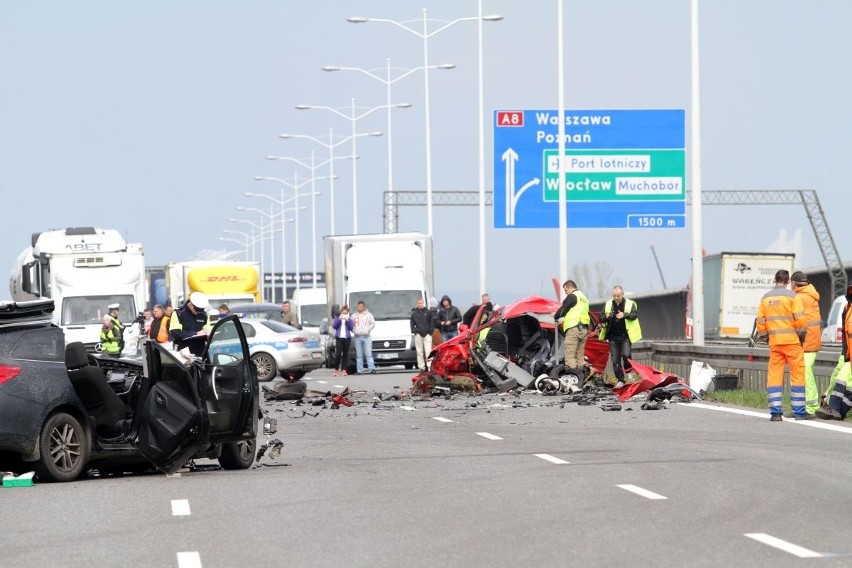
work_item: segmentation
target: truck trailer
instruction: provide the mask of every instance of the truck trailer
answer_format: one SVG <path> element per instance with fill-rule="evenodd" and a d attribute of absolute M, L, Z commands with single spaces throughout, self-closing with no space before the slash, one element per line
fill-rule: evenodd
<path fill-rule="evenodd" d="M 330 321 L 339 311 L 340 306 L 346 304 L 355 314 L 357 301 L 364 301 L 377 323 L 371 334 L 372 354 L 377 366 L 402 365 L 411 370 L 417 364 L 415 347 L 410 327 L 410 313 L 419 297 L 428 303 L 434 292 L 432 238 L 422 233 L 397 233 L 326 236 L 324 242 L 327 300 Z M 350 368 L 354 364 L 355 346 L 350 349 Z"/>
<path fill-rule="evenodd" d="M 774 279 L 777 271 L 783 269 L 793 273 L 795 256 L 791 254 L 775 253 L 751 253 L 724 252 L 704 257 L 705 331 L 706 337 L 727 338 L 749 338 L 752 332 L 758 305 L 763 295 L 774 287 Z"/>
<path fill-rule="evenodd" d="M 128 328 L 145 306 L 147 292 L 146 287 L 144 254 L 141 244 L 128 244 L 117 230 L 88 227 L 75 227 L 59 230 L 50 230 L 33 234 L 30 245 L 18 257 L 10 275 L 10 291 L 14 301 L 23 301 L 52 298 L 56 307 L 53 313 L 53 322 L 63 328 L 66 342 L 81 341 L 91 352 L 99 342 L 103 318 L 110 304 L 119 303 L 119 320 Z"/>
<path fill-rule="evenodd" d="M 208 297 L 211 307 L 217 307 L 221 304 L 235 304 L 256 303 L 260 301 L 260 271 L 259 262 L 209 261 L 200 260 L 170 263 L 164 267 L 168 301 L 171 306 L 176 308 L 183 304 L 192 292 L 202 292 Z"/>

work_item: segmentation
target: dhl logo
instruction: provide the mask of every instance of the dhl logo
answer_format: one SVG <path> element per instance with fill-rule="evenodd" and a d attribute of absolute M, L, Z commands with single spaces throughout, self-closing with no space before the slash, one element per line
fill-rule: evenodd
<path fill-rule="evenodd" d="M 207 282 L 235 282 L 245 280 L 235 275 L 217 276 L 211 276 L 207 276 L 205 280 Z"/>

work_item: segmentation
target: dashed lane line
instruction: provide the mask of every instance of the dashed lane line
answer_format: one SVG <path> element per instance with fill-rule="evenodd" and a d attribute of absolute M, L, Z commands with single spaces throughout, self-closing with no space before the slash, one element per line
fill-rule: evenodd
<path fill-rule="evenodd" d="M 770 414 L 763 412 L 758 412 L 699 403 L 689 403 L 679 405 L 687 408 L 692 407 L 702 409 L 712 410 L 731 413 L 760 418 L 768 421 Z M 801 421 L 797 421 L 793 419 L 784 419 L 785 422 L 793 422 L 798 425 L 844 433 L 848 434 L 852 434 L 852 428 L 833 424 L 815 420 Z"/>
<path fill-rule="evenodd" d="M 566 461 L 555 457 L 548 454 L 533 454 L 537 457 L 546 461 L 556 464 L 560 465 L 565 464 L 570 464 Z"/>
<path fill-rule="evenodd" d="M 443 417 L 437 416 L 439 417 L 433 417 L 434 420 L 444 423 L 450 423 L 454 422 L 453 420 Z"/>
<path fill-rule="evenodd" d="M 745 533 L 744 536 L 791 554 L 800 558 L 821 558 L 825 556 L 824 554 L 810 550 L 770 535 L 763 533 Z"/>
<path fill-rule="evenodd" d="M 189 503 L 187 499 L 180 499 L 171 501 L 172 515 L 175 516 L 187 516 L 191 515 Z"/>
<path fill-rule="evenodd" d="M 504 439 L 500 437 L 489 433 L 487 432 L 477 432 L 476 434 L 487 439 L 492 440 L 501 440 Z"/>
<path fill-rule="evenodd" d="M 665 500 L 668 498 L 666 497 L 637 486 L 629 484 L 624 484 L 622 485 L 615 485 L 618 487 L 625 490 L 636 494 L 651 500 Z"/>
<path fill-rule="evenodd" d="M 317 382 L 319 384 L 327 384 L 327 381 L 319 380 L 314 381 Z"/>
<path fill-rule="evenodd" d="M 202 565 L 199 553 L 196 551 L 190 551 L 186 552 L 177 552 L 177 562 L 179 568 L 202 568 Z"/>
<path fill-rule="evenodd" d="M 346 388 L 345 385 L 341 385 L 337 384 L 332 386 L 335 388 Z"/>

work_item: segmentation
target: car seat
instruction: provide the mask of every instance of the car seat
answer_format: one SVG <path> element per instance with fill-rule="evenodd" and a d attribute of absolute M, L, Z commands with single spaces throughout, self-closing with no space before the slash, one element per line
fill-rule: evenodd
<path fill-rule="evenodd" d="M 127 413 L 124 403 L 110 386 L 102 370 L 89 364 L 89 359 L 82 342 L 72 342 L 67 345 L 65 351 L 65 362 L 68 375 L 72 385 L 87 411 L 94 420 L 97 432 L 108 438 L 120 436 L 125 433 L 126 417 Z"/>

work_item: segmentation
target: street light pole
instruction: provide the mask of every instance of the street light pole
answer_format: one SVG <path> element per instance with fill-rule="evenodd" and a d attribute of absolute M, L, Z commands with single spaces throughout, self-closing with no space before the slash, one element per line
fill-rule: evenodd
<path fill-rule="evenodd" d="M 274 237 L 275 227 L 274 220 L 275 218 L 273 206 L 274 205 L 270 204 L 270 213 L 267 213 L 257 208 L 245 207 L 238 206 L 236 210 L 245 211 L 251 211 L 261 215 L 261 228 L 263 225 L 263 218 L 269 219 L 270 233 L 270 247 L 271 277 L 270 296 L 269 301 L 275 302 L 274 293 L 275 265 L 274 242 Z M 261 251 L 263 255 L 263 245 L 261 242 Z M 263 288 L 263 282 L 261 284 Z M 263 276 L 261 278 L 263 281 Z"/>
<path fill-rule="evenodd" d="M 316 202 L 315 197 L 319 194 L 316 190 L 316 170 L 331 160 L 325 160 L 320 163 L 316 163 L 315 158 L 315 152 L 311 152 L 310 162 L 305 162 L 304 160 L 290 157 L 272 156 L 266 156 L 266 160 L 281 160 L 294 162 L 310 170 L 311 174 L 311 198 L 312 252 L 312 287 L 316 289 L 317 279 L 317 246 L 316 209 Z M 333 185 L 333 176 L 331 179 Z"/>
<path fill-rule="evenodd" d="M 357 158 L 357 149 L 356 140 L 359 135 L 356 132 L 356 125 L 357 121 L 378 110 L 385 108 L 386 105 L 381 105 L 367 109 L 360 114 L 356 114 L 356 107 L 354 97 L 351 102 L 349 115 L 336 108 L 320 105 L 313 105 L 299 104 L 294 107 L 298 110 L 320 109 L 326 110 L 350 121 L 351 123 L 351 133 L 350 137 L 352 142 L 353 163 L 352 167 L 353 177 L 352 185 L 353 189 L 353 234 L 358 234 L 357 219 L 358 221 L 357 200 L 357 167 L 356 162 Z M 409 108 L 411 105 L 407 103 L 399 103 L 391 106 L 398 108 Z M 372 135 L 381 135 L 381 133 L 372 133 Z"/>
<path fill-rule="evenodd" d="M 294 171 L 294 182 L 289 182 L 282 178 L 266 176 L 255 176 L 255 181 L 274 181 L 281 184 L 281 198 L 280 200 L 266 194 L 248 192 L 244 195 L 252 197 L 263 197 L 279 204 L 281 208 L 281 215 L 283 220 L 286 211 L 293 210 L 297 212 L 294 216 L 295 221 L 296 241 L 296 289 L 300 290 L 300 248 L 299 241 L 300 237 L 299 220 L 299 211 L 306 208 L 298 206 L 298 198 L 306 195 L 299 193 L 299 189 L 309 183 L 314 183 L 315 176 L 303 181 L 300 184 L 298 174 Z M 284 195 L 284 186 L 290 187 L 294 190 L 294 194 L 285 200 Z M 284 206 L 291 201 L 295 202 L 293 208 L 285 210 Z M 285 284 L 286 290 L 286 263 L 283 259 L 285 254 L 282 250 L 282 262 L 284 262 Z M 310 195 L 314 204 L 317 193 L 312 191 Z M 315 224 L 314 229 L 313 240 L 316 241 Z M 286 248 L 283 237 L 282 239 L 282 248 Z M 285 235 L 282 224 L 282 237 Z"/>
<path fill-rule="evenodd" d="M 264 259 L 262 243 L 262 225 L 260 226 L 250 221 L 242 219 L 230 218 L 228 222 L 237 223 L 241 223 L 249 225 L 251 227 L 252 243 L 252 262 L 254 262 L 256 258 L 255 250 L 255 246 L 259 240 L 260 242 L 260 257 L 261 273 L 263 273 L 263 269 Z M 256 238 L 254 232 L 257 227 L 259 235 Z"/>
<path fill-rule="evenodd" d="M 330 183 L 331 201 L 330 207 L 331 219 L 331 235 L 335 235 L 334 188 L 333 180 L 337 178 L 334 174 L 334 148 L 349 141 L 350 137 L 346 137 L 335 143 L 333 136 L 333 129 L 329 128 L 329 143 L 323 142 L 320 137 L 308 135 L 294 134 L 284 133 L 279 135 L 279 138 L 286 139 L 305 139 L 313 141 L 328 149 L 329 153 L 330 174 L 328 178 L 332 180 Z M 355 136 L 381 136 L 382 132 L 371 132 L 369 133 L 360 133 Z M 305 109 L 310 108 L 320 108 L 318 107 L 310 107 L 306 105 L 298 105 L 297 108 Z M 268 159 L 279 159 L 276 157 L 268 157 Z M 352 159 L 356 159 L 353 155 Z"/>
<path fill-rule="evenodd" d="M 391 109 L 395 107 L 392 102 L 392 85 L 415 72 L 427 69 L 423 66 L 410 69 L 403 69 L 404 72 L 395 78 L 392 78 L 391 58 L 387 58 L 386 63 L 386 78 L 382 77 L 376 73 L 377 69 L 372 70 L 358 67 L 326 66 L 321 69 L 325 71 L 356 71 L 364 74 L 386 85 L 387 129 L 388 179 L 388 192 L 393 193 L 393 175 L 392 114 Z M 393 233 L 397 232 L 395 218 L 388 223 L 384 232 Z M 455 68 L 454 63 L 430 66 L 429 69 L 442 69 L 447 70 Z M 404 108 L 409 108 L 411 104 L 406 104 Z"/>
<path fill-rule="evenodd" d="M 423 40 L 424 68 L 428 70 L 424 72 L 425 135 L 426 153 L 426 182 L 427 204 L 427 232 L 430 237 L 433 233 L 433 212 L 431 158 L 431 145 L 428 64 L 428 39 L 459 22 L 476 20 L 495 21 L 502 20 L 502 16 L 497 15 L 468 17 L 459 18 L 449 21 L 427 19 L 427 11 L 424 7 L 422 11 L 422 33 L 407 24 L 414 21 L 398 21 L 390 19 L 380 18 L 351 17 L 346 20 L 352 23 L 383 22 L 392 24 L 418 37 Z M 428 21 L 436 21 L 444 24 L 429 33 L 428 26 Z"/>

